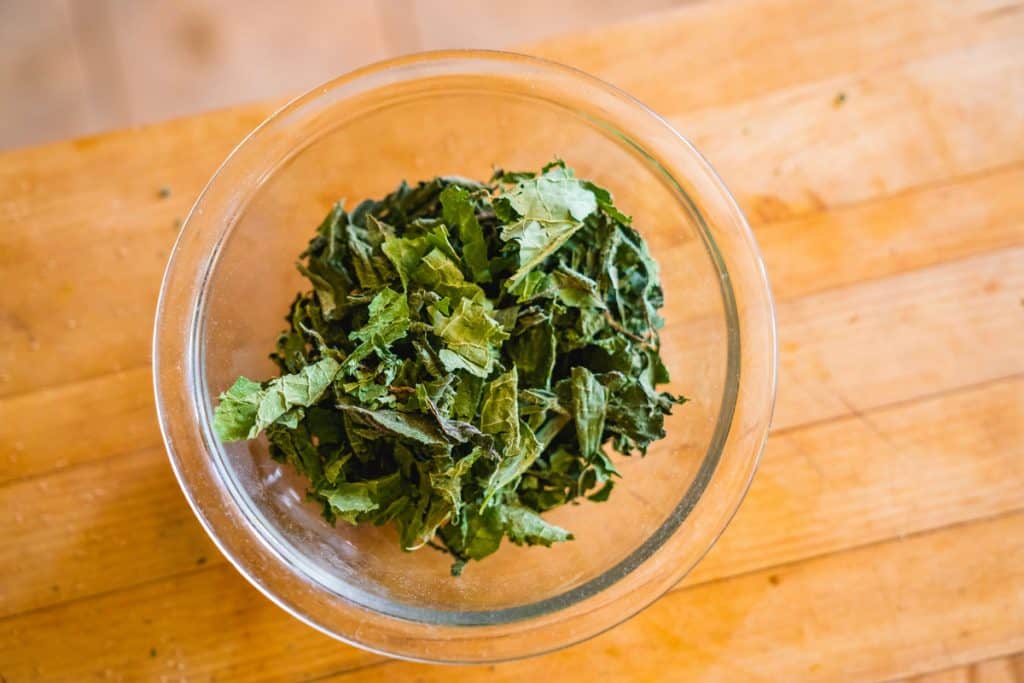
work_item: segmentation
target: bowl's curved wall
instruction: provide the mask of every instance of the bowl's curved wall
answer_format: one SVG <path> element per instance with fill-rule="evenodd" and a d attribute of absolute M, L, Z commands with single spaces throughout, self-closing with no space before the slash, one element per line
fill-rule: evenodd
<path fill-rule="evenodd" d="M 400 656 L 452 660 L 506 658 L 542 651 L 587 637 L 635 612 L 680 578 L 715 540 L 745 490 L 767 429 L 774 386 L 774 337 L 768 289 L 750 232 L 725 189 L 698 155 L 665 124 L 621 93 L 569 69 L 518 56 L 456 53 L 404 59 L 341 79 L 288 105 L 236 150 L 198 202 L 171 260 L 162 296 L 155 342 L 158 402 L 173 465 L 198 515 L 223 550 L 252 581 L 285 607 L 333 635 Z M 608 503 L 568 506 L 547 516 L 574 532 L 578 540 L 549 549 L 506 546 L 486 562 L 469 566 L 459 580 L 450 578 L 448 557 L 428 551 L 402 553 L 389 529 L 328 527 L 303 500 L 303 481 L 268 458 L 263 443 L 220 445 L 207 427 L 213 398 L 240 374 L 262 378 L 275 370 L 266 358 L 294 292 L 305 284 L 292 265 L 329 206 L 341 196 L 355 202 L 389 192 L 403 177 L 411 182 L 445 173 L 486 179 L 494 167 L 535 169 L 557 156 L 613 192 L 659 260 L 667 299 L 662 344 L 673 379 L 670 389 L 693 398 L 667 421 L 668 438 L 652 447 L 647 457 L 622 460 L 623 479 Z"/>

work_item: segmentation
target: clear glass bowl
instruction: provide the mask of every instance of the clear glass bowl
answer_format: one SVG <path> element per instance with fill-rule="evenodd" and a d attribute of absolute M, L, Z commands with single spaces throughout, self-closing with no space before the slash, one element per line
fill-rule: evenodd
<path fill-rule="evenodd" d="M 774 397 L 776 351 L 772 303 L 762 262 L 748 224 L 723 184 L 700 154 L 665 121 L 622 91 L 581 72 L 536 58 L 494 52 L 449 52 L 418 55 L 378 64 L 346 75 L 291 102 L 249 135 L 218 170 L 193 208 L 170 258 L 161 293 L 154 338 L 154 377 L 159 417 L 172 467 L 201 524 L 232 563 L 269 598 L 309 625 L 346 642 L 390 655 L 421 660 L 459 662 L 494 661 L 542 653 L 586 639 L 634 615 L 679 581 L 709 549 L 731 518 L 748 487 L 767 434 Z M 344 196 L 350 204 L 391 191 L 399 183 L 452 174 L 485 180 L 493 168 L 536 169 L 557 157 L 611 191 L 646 239 L 661 268 L 666 297 L 662 343 L 674 390 L 693 399 L 667 419 L 667 436 L 646 455 L 621 460 L 622 479 L 608 502 L 564 506 L 546 517 L 574 532 L 576 540 L 549 548 L 521 548 L 506 542 L 497 553 L 452 578 L 449 558 L 428 549 L 402 553 L 391 529 L 327 525 L 304 499 L 305 482 L 269 458 L 265 441 L 221 445 L 210 429 L 213 399 L 239 375 L 264 379 L 276 371 L 268 358 L 293 294 L 306 286 L 293 264 L 333 202 Z"/>

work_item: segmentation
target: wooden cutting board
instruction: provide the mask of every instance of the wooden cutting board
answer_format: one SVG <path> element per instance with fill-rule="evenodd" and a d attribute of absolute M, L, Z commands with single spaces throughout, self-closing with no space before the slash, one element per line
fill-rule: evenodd
<path fill-rule="evenodd" d="M 862 0 L 695 2 L 671 13 L 535 46 L 528 51 L 582 67 L 630 91 L 669 119 L 705 153 L 737 196 L 760 239 L 778 304 L 781 365 L 776 419 L 763 464 L 738 516 L 709 556 L 679 587 L 636 618 L 596 639 L 553 655 L 490 667 L 447 668 L 397 662 L 340 644 L 300 624 L 257 593 L 222 558 L 194 520 L 170 472 L 155 421 L 149 369 L 151 325 L 160 277 L 181 218 L 216 165 L 271 108 L 254 106 L 0 155 L 0 680 L 319 680 L 518 681 L 544 675 L 549 680 L 711 681 L 882 680 L 928 674 L 922 680 L 1022 680 L 1024 643 L 1024 2 L 1017 0 L 866 2 Z"/>

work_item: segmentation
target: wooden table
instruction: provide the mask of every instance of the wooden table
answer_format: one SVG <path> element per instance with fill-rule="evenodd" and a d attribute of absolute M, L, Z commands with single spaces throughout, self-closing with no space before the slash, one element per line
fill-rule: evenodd
<path fill-rule="evenodd" d="M 220 556 L 192 517 L 166 462 L 155 420 L 149 370 L 151 323 L 160 277 L 180 219 L 221 158 L 269 109 L 255 106 L 0 155 L 0 681 L 122 679 L 517 681 L 544 675 L 546 680 L 882 680 L 926 674 L 920 681 L 1021 681 L 1024 618 L 1024 2 L 759 0 L 746 2 L 698 2 L 648 20 L 543 44 L 530 50 L 600 74 L 646 101 L 695 141 L 720 171 L 755 225 L 777 297 L 782 371 L 773 434 L 747 502 L 716 548 L 683 584 L 641 615 L 593 641 L 541 658 L 492 667 L 446 668 L 396 662 L 337 643 L 307 628 L 261 597 Z"/>

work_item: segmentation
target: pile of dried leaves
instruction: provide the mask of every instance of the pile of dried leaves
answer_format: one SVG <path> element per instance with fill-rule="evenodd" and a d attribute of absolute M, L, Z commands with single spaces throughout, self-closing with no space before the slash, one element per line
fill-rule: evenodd
<path fill-rule="evenodd" d="M 496 173 L 488 185 L 457 178 L 439 178 L 411 187 L 404 183 L 381 201 L 366 201 L 348 213 L 339 202 L 320 226 L 298 265 L 313 287 L 295 298 L 274 355 L 283 375 L 261 383 L 241 377 L 220 399 L 213 424 L 222 441 L 253 439 L 265 430 L 273 457 L 289 463 L 310 480 L 309 497 L 321 503 L 326 520 L 396 525 L 404 549 L 432 545 L 455 556 L 453 572 L 496 551 L 504 536 L 516 544 L 548 544 L 573 538 L 570 532 L 546 522 L 539 513 L 584 496 L 594 501 L 606 501 L 618 474 L 605 448 L 628 455 L 664 436 L 663 419 L 683 399 L 656 389 L 670 378 L 659 354 L 662 296 L 657 267 L 641 237 L 603 189 L 577 177 L 560 161 L 536 173 Z"/>

